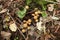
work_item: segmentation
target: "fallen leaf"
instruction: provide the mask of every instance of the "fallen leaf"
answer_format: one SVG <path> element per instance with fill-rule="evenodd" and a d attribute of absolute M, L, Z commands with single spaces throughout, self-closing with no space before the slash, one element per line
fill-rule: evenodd
<path fill-rule="evenodd" d="M 1 31 L 1 36 L 5 39 L 10 39 L 11 33 L 3 31 Z"/>
<path fill-rule="evenodd" d="M 60 0 L 55 0 L 58 2 L 60 2 Z"/>
<path fill-rule="evenodd" d="M 8 10 L 6 9 L 2 9 L 4 10 L 0 11 L 0 14 L 6 12 Z"/>
<path fill-rule="evenodd" d="M 9 19 L 11 18 L 7 15 L 4 19 L 4 22 L 7 21 L 11 20 Z"/>
<path fill-rule="evenodd" d="M 54 9 L 54 4 L 49 4 L 48 7 L 48 11 L 53 11 Z"/>
<path fill-rule="evenodd" d="M 55 20 L 59 20 L 59 18 L 54 16 L 52 17 L 51 18 Z"/>

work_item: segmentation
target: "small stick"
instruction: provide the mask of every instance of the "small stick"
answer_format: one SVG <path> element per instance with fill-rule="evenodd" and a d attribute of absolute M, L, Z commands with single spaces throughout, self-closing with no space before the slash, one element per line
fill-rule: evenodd
<path fill-rule="evenodd" d="M 24 38 L 25 40 L 25 36 L 24 35 L 18 27 L 17 28 Z M 14 23 L 16 23 L 14 19 L 13 19 L 9 13 L 8 14 L 12 19 Z"/>
<path fill-rule="evenodd" d="M 55 32 L 56 34 L 58 30 L 59 30 L 60 26 L 58 26 Z"/>

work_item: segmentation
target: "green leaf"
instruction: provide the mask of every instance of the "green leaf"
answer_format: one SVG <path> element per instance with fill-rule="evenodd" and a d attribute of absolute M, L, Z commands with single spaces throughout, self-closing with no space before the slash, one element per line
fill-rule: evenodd
<path fill-rule="evenodd" d="M 46 10 L 46 5 L 44 5 L 48 3 L 48 2 L 44 0 L 35 0 L 35 3 L 39 4 L 40 6 L 41 4 L 42 10 Z"/>
<path fill-rule="evenodd" d="M 15 37 L 14 40 L 18 40 L 18 37 Z"/>
<path fill-rule="evenodd" d="M 33 0 L 26 0 L 26 4 L 29 5 L 32 1 Z"/>
<path fill-rule="evenodd" d="M 44 4 L 42 5 L 47 4 L 47 1 L 43 0 L 42 0 L 35 0 L 36 3 L 41 5 Z"/>
<path fill-rule="evenodd" d="M 22 19 L 23 19 L 23 18 L 26 14 L 26 9 L 24 7 L 23 10 L 18 10 L 17 13 L 18 17 Z"/>
<path fill-rule="evenodd" d="M 48 16 L 47 15 L 45 11 L 44 12 L 43 10 L 42 15 L 44 18 Z"/>

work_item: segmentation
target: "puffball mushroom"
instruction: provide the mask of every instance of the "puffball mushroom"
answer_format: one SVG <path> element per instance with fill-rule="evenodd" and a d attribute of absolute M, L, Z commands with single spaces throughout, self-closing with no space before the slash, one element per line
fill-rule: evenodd
<path fill-rule="evenodd" d="M 14 32 L 16 32 L 17 28 L 17 25 L 15 23 L 11 23 L 9 26 L 10 30 Z"/>
<path fill-rule="evenodd" d="M 25 22 L 25 24 L 23 24 L 23 27 L 26 28 L 28 26 Z"/>
<path fill-rule="evenodd" d="M 29 9 L 29 6 L 26 5 L 25 8 L 28 9 Z"/>
<path fill-rule="evenodd" d="M 29 24 L 31 22 L 33 21 L 30 19 L 28 19 Z"/>
<path fill-rule="evenodd" d="M 22 32 L 25 33 L 27 31 L 24 29 L 22 29 Z"/>

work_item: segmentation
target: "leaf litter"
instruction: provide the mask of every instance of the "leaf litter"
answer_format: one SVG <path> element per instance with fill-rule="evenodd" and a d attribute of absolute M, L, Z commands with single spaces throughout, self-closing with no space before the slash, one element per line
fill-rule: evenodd
<path fill-rule="evenodd" d="M 60 27 L 60 0 L 0 0 L 0 40 L 60 40 L 60 29 L 59 31 Z"/>

